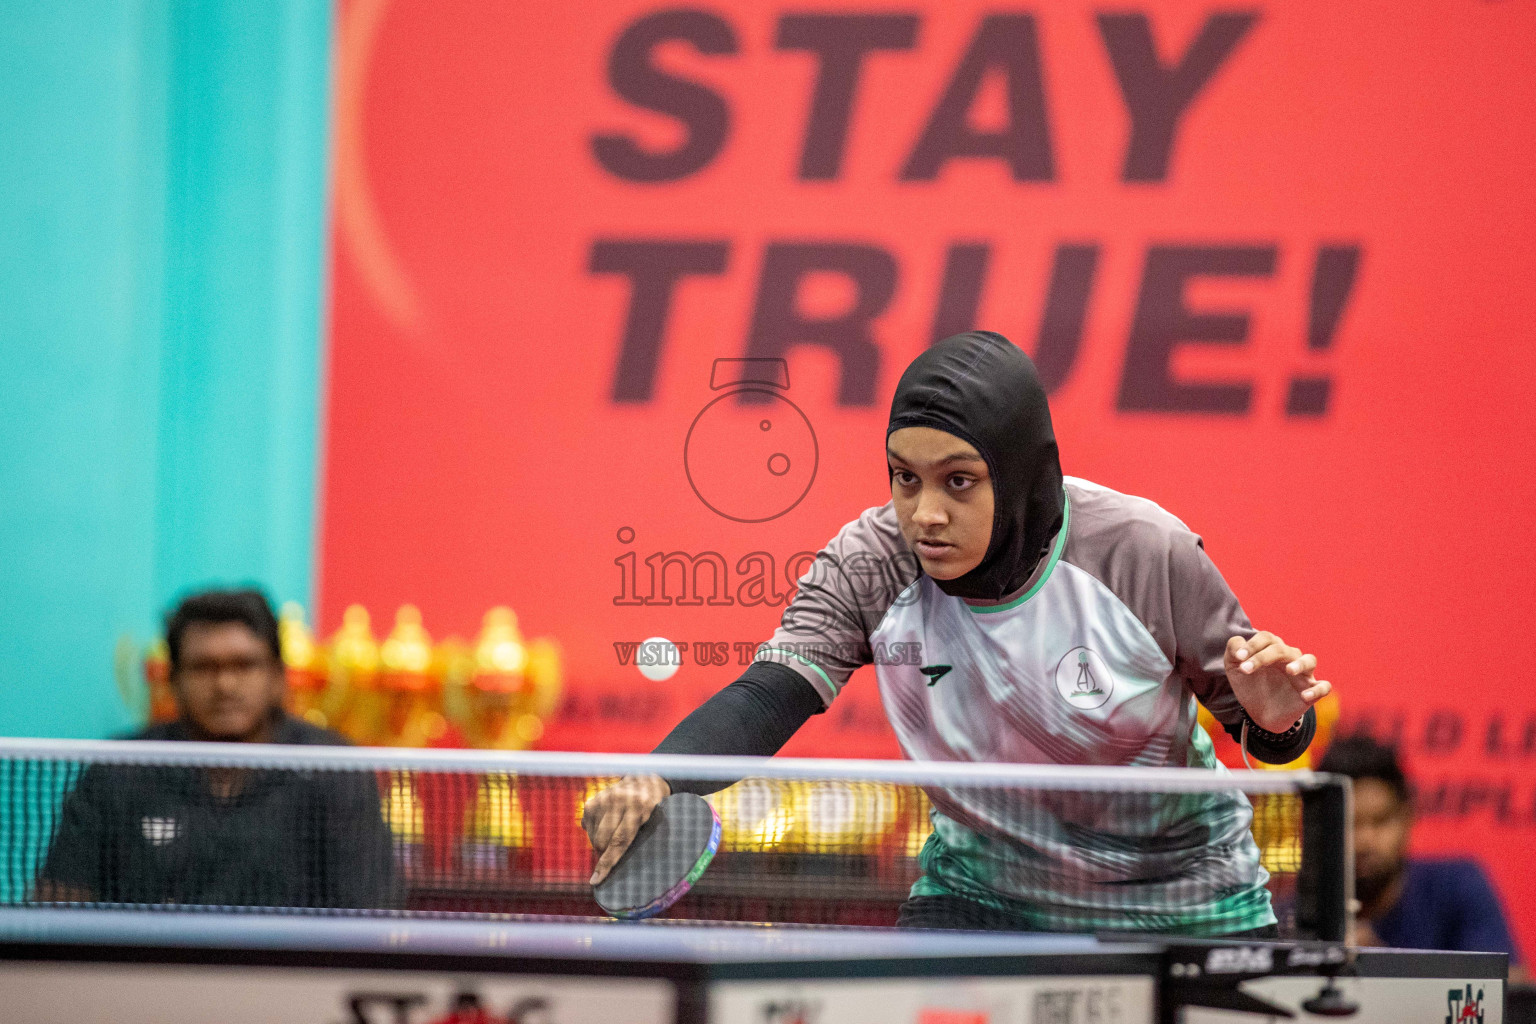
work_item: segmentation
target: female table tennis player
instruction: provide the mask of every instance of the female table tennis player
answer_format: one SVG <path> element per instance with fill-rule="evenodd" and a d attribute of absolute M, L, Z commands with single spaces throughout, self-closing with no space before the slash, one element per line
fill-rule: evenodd
<path fill-rule="evenodd" d="M 848 523 L 818 555 L 774 634 L 742 676 L 685 718 L 657 748 L 657 752 L 771 756 L 809 719 L 830 705 L 854 670 L 900 642 L 919 644 L 920 664 L 875 664 L 885 711 L 907 757 L 917 760 L 1218 768 L 1210 741 L 1196 721 L 1196 699 L 1256 758 L 1275 764 L 1294 760 L 1308 745 L 1316 725 L 1312 705 L 1331 690 L 1314 676 L 1316 658 L 1253 626 L 1194 533 L 1157 504 L 1062 474 L 1045 394 L 1030 359 L 998 333 L 975 331 L 941 341 L 911 363 L 895 391 L 886 441 L 892 500 Z M 1112 929 L 1227 936 L 1275 934 L 1276 922 L 1250 826 L 1250 804 L 1237 793 L 1204 796 L 1132 838 L 1109 835 L 1021 796 L 1016 814 L 983 813 L 959 794 L 935 794 L 934 830 L 919 858 L 924 872 L 899 913 L 902 926 L 1084 931 Z M 658 777 L 633 777 L 591 798 L 585 821 L 598 858 L 592 881 L 604 878 L 670 785 Z"/>

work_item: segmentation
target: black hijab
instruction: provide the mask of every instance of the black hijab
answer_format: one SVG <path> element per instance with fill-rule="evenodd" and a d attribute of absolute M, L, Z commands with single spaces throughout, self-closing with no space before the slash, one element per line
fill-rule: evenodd
<path fill-rule="evenodd" d="M 1064 498 L 1061 469 L 1046 396 L 1031 359 L 1006 338 L 994 332 L 972 331 L 939 341 L 911 363 L 901 377 L 893 399 L 887 435 L 903 427 L 926 426 L 955 435 L 973 445 L 988 465 L 994 491 L 994 517 L 988 549 L 980 565 L 952 580 L 933 580 L 946 595 L 996 601 L 1024 585 L 1063 522 Z"/>

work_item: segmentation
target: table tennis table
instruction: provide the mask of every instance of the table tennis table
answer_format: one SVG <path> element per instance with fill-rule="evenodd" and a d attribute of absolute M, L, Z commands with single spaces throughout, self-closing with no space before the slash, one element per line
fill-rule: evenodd
<path fill-rule="evenodd" d="M 1353 1021 L 1398 1024 L 1502 1024 L 1507 961 L 1503 955 L 1370 950 L 1352 957 L 1338 945 L 876 929 L 438 916 L 14 907 L 0 909 L 0 1017 L 15 1024 L 61 1021 L 365 1024 L 705 1024 L 1162 1024 L 1316 1018 L 1300 1008 L 1334 974 L 1344 1001 L 1358 1005 Z"/>

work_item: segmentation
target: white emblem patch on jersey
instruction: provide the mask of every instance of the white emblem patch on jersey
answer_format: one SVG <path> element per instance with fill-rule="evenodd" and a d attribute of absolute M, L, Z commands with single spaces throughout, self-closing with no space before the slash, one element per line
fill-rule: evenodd
<path fill-rule="evenodd" d="M 145 839 L 153 845 L 158 847 L 167 845 L 175 840 L 180 833 L 179 824 L 176 819 L 167 817 L 154 817 L 146 816 L 141 819 L 141 829 Z"/>
<path fill-rule="evenodd" d="M 1091 710 L 1103 706 L 1113 694 L 1115 681 L 1102 657 L 1088 648 L 1079 646 L 1068 651 L 1059 661 L 1055 671 L 1055 685 L 1061 697 L 1073 706 L 1082 710 Z"/>

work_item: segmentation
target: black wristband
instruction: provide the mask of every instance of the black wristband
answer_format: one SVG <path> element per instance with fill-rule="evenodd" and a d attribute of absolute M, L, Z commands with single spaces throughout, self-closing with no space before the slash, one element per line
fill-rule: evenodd
<path fill-rule="evenodd" d="M 1241 741 L 1246 735 L 1245 752 L 1268 764 L 1287 764 L 1302 756 L 1310 745 L 1316 730 L 1316 718 L 1315 709 L 1309 707 L 1300 721 L 1284 732 L 1276 733 L 1265 730 L 1254 723 L 1245 708 L 1236 728 L 1228 727 L 1228 732 Z"/>
<path fill-rule="evenodd" d="M 1272 747 L 1283 746 L 1296 737 L 1304 727 L 1306 720 L 1305 712 L 1291 727 L 1284 731 L 1277 733 L 1266 730 L 1256 724 L 1247 710 L 1243 707 L 1243 718 L 1255 739 Z"/>

